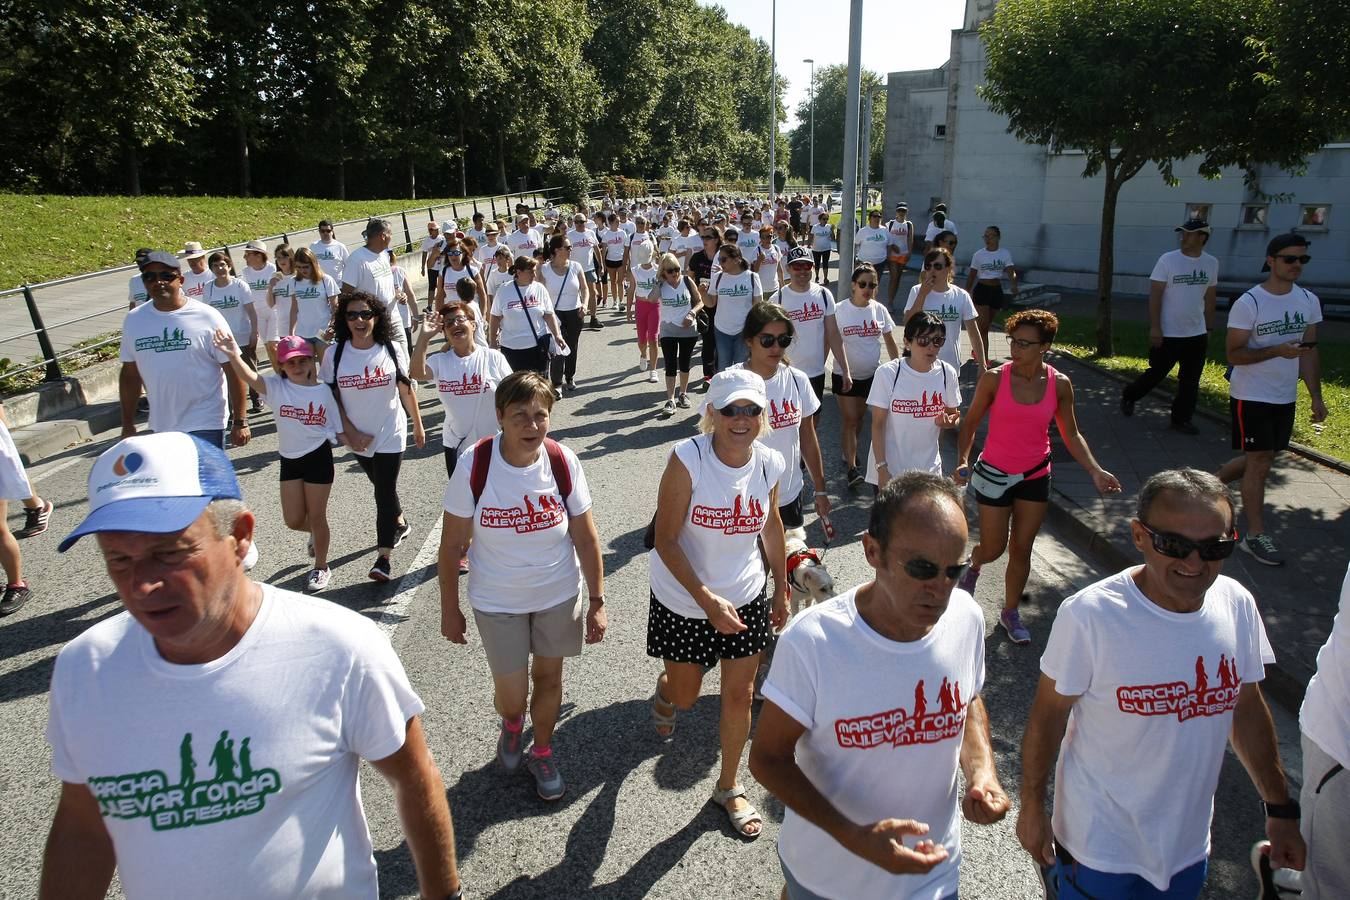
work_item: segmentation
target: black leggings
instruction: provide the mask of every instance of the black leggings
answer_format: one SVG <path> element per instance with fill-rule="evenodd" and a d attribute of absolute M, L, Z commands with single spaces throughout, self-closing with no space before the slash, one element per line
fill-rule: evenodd
<path fill-rule="evenodd" d="M 397 481 L 401 467 L 402 453 L 376 453 L 371 457 L 357 455 L 355 459 L 374 486 L 374 493 L 376 505 L 376 531 L 378 548 L 392 548 L 402 511 L 397 491 Z"/>
<path fill-rule="evenodd" d="M 542 375 L 547 375 L 548 359 L 546 354 L 537 348 L 516 349 L 502 346 L 501 351 L 507 360 L 513 372 L 524 371 L 534 371 Z"/>
<path fill-rule="evenodd" d="M 674 378 L 677 373 L 677 356 L 678 358 L 678 372 L 686 373 L 690 371 L 694 348 L 698 341 L 697 335 L 690 337 L 661 337 L 659 342 L 664 360 L 666 378 Z"/>
<path fill-rule="evenodd" d="M 708 378 L 717 372 L 717 360 L 715 335 L 715 308 L 705 310 L 706 320 L 703 315 L 696 320 L 699 333 L 702 339 L 701 361 L 704 377 Z"/>
<path fill-rule="evenodd" d="M 565 381 L 572 382 L 575 376 L 579 347 L 579 342 L 583 327 L 583 312 L 579 307 L 572 310 L 555 312 L 563 339 L 571 351 L 567 356 L 554 358 L 550 362 L 550 379 L 555 389 Z"/>
<path fill-rule="evenodd" d="M 444 447 L 443 452 L 447 475 L 447 479 L 452 478 L 457 465 L 459 453 L 462 448 L 462 441 L 461 444 L 454 447 Z"/>

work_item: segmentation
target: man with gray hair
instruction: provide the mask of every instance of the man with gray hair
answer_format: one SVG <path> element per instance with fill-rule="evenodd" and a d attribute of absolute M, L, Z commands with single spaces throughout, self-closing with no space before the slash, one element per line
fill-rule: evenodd
<path fill-rule="evenodd" d="M 358 761 L 365 759 L 391 783 L 423 897 L 460 897 L 450 807 L 419 722 L 423 707 L 388 640 L 370 620 L 335 604 L 249 580 L 242 563 L 254 536 L 254 517 L 243 504 L 232 465 L 223 451 L 189 434 L 163 433 L 127 438 L 100 455 L 89 475 L 90 514 L 58 547 L 63 552 L 85 535 L 93 534 L 125 611 L 95 624 L 61 650 L 54 666 L 47 737 L 62 790 L 43 859 L 40 898 L 103 898 L 116 868 L 126 895 L 210 898 L 378 897 L 376 862 L 358 790 Z"/>
<path fill-rule="evenodd" d="M 365 292 L 378 298 L 385 307 L 385 313 L 389 320 L 389 334 L 392 339 L 407 348 L 407 340 L 399 314 L 394 307 L 396 302 L 394 278 L 387 251 L 391 242 L 391 230 L 387 221 L 377 218 L 370 218 L 363 233 L 365 244 L 350 253 L 343 268 L 342 281 L 343 292 Z"/>
<path fill-rule="evenodd" d="M 1060 606 L 1041 663 L 1042 674 L 1022 743 L 1023 778 L 1017 835 L 1064 899 L 1151 896 L 1189 900 L 1200 895 L 1206 876 L 1213 802 L 1226 742 L 1230 742 L 1262 798 L 1271 864 L 1302 869 L 1306 851 L 1299 830 L 1299 806 L 1289 794 L 1270 713 L 1258 685 L 1273 657 L 1255 600 L 1240 584 L 1219 571 L 1236 546 L 1234 506 L 1222 483 L 1211 474 L 1188 468 L 1157 473 L 1144 484 L 1130 532 L 1145 561 L 1077 592 Z M 1048 775 L 1057 755 L 1053 820 L 1045 807 Z"/>

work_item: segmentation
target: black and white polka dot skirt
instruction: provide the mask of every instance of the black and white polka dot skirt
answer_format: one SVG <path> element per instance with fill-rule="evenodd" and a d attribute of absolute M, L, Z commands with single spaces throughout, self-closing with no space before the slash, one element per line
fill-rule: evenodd
<path fill-rule="evenodd" d="M 651 594 L 647 634 L 647 655 L 672 662 L 691 663 L 710 668 L 723 659 L 739 659 L 762 652 L 768 644 L 771 633 L 768 602 L 764 591 L 753 601 L 736 609 L 748 630 L 732 635 L 722 635 L 705 619 L 682 617 L 669 609 Z"/>

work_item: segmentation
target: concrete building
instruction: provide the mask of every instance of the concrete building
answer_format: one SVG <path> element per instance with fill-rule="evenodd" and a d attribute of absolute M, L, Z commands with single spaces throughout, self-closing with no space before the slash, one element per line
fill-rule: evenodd
<path fill-rule="evenodd" d="M 932 205 L 944 200 L 960 232 L 959 265 L 982 245 L 980 235 L 986 225 L 997 224 L 1003 241 L 1027 280 L 1083 290 L 1095 290 L 1103 188 L 1101 176 L 1084 180 L 1082 151 L 1054 153 L 1008 134 L 1006 118 L 989 110 L 975 92 L 984 77 L 985 59 L 977 28 L 993 14 L 996 0 L 967 0 L 963 28 L 952 32 L 950 59 L 938 69 L 888 74 L 884 209 L 903 199 L 918 227 L 926 225 Z M 1173 228 L 1191 215 L 1205 215 L 1214 229 L 1206 249 L 1220 260 L 1220 294 L 1235 295 L 1260 279 L 1265 246 L 1271 236 L 1296 228 L 1308 236 L 1314 258 L 1303 284 L 1327 298 L 1350 298 L 1350 144 L 1332 143 L 1310 158 L 1303 177 L 1272 168 L 1259 171 L 1259 194 L 1245 186 L 1241 169 L 1225 170 L 1219 180 L 1208 180 L 1198 175 L 1198 160 L 1182 160 L 1174 167 L 1181 184 L 1170 188 L 1151 164 L 1123 186 L 1119 197 L 1115 232 L 1115 291 L 1127 294 L 1147 294 L 1149 275 L 1159 255 L 1177 246 Z"/>

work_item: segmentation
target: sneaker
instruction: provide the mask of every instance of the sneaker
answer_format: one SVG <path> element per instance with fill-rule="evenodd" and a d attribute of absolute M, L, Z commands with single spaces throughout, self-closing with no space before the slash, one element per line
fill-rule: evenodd
<path fill-rule="evenodd" d="M 309 558 L 315 558 L 315 547 L 313 535 L 311 533 L 307 538 L 306 553 Z"/>
<path fill-rule="evenodd" d="M 555 402 L 563 398 L 563 393 L 559 386 L 554 386 L 552 390 Z"/>
<path fill-rule="evenodd" d="M 564 392 L 570 393 L 575 392 L 576 388 L 574 381 L 568 381 L 564 382 L 563 387 Z"/>
<path fill-rule="evenodd" d="M 393 548 L 397 548 L 412 531 L 410 524 L 405 517 L 404 522 L 398 526 L 393 542 Z"/>
<path fill-rule="evenodd" d="M 675 401 L 668 399 L 662 407 L 662 413 L 666 415 L 673 415 L 676 409 L 676 405 Z"/>
<path fill-rule="evenodd" d="M 677 398 L 676 403 L 677 406 L 682 409 L 689 409 L 693 406 L 687 394 L 688 393 L 680 393 Z"/>
<path fill-rule="evenodd" d="M 958 582 L 958 587 L 963 590 L 973 595 L 974 590 L 981 571 L 979 567 L 971 566 Z"/>
<path fill-rule="evenodd" d="M 1277 900 L 1302 896 L 1301 872 L 1292 870 L 1275 868 L 1271 866 L 1268 854 L 1269 841 L 1263 840 L 1255 843 L 1251 848 L 1250 857 L 1251 864 L 1260 881 L 1260 891 L 1257 900 Z"/>
<path fill-rule="evenodd" d="M 388 556 L 377 556 L 377 559 L 369 571 L 368 575 L 370 579 L 379 582 L 388 582 L 391 577 L 391 564 Z"/>
<path fill-rule="evenodd" d="M 1284 564 L 1285 559 L 1275 546 L 1271 537 L 1265 533 L 1249 535 L 1238 543 L 1240 547 L 1262 564 L 1270 566 L 1280 566 Z"/>
<path fill-rule="evenodd" d="M 865 480 L 862 472 L 858 466 L 850 466 L 847 470 L 847 483 L 850 488 L 856 487 L 862 484 Z"/>
<path fill-rule="evenodd" d="M 7 585 L 4 589 L 3 595 L 0 599 L 0 616 L 9 615 L 18 611 L 31 597 L 30 587 L 26 584 Z"/>
<path fill-rule="evenodd" d="M 458 574 L 462 576 L 468 574 L 469 568 L 469 564 L 466 556 L 463 556 L 459 562 L 458 569 Z"/>
<path fill-rule="evenodd" d="M 244 558 L 243 563 L 244 571 L 251 571 L 256 565 L 260 555 L 258 550 L 256 541 L 250 541 L 249 547 Z"/>
<path fill-rule="evenodd" d="M 547 801 L 559 800 L 564 795 L 566 788 L 565 783 L 551 751 L 545 756 L 536 755 L 532 748 L 525 766 L 535 778 L 537 792 L 540 798 Z"/>
<path fill-rule="evenodd" d="M 25 508 L 25 523 L 22 529 L 15 532 L 15 537 L 24 538 L 39 535 L 47 530 L 54 507 L 51 501 L 44 499 L 40 507 L 31 509 Z"/>
<path fill-rule="evenodd" d="M 311 570 L 304 589 L 305 593 L 315 594 L 320 592 L 326 588 L 329 584 L 331 579 L 331 574 L 329 568 Z"/>
<path fill-rule="evenodd" d="M 706 393 L 709 389 L 712 376 L 705 376 L 702 381 L 697 387 L 702 393 Z"/>
<path fill-rule="evenodd" d="M 1174 431 L 1191 436 L 1198 436 L 1201 430 L 1190 421 L 1182 422 L 1172 421 L 1169 427 Z"/>
<path fill-rule="evenodd" d="M 255 397 L 251 399 L 248 411 L 251 414 L 258 414 L 262 412 L 262 406 L 258 398 Z"/>
<path fill-rule="evenodd" d="M 497 747 L 497 759 L 506 771 L 511 772 L 518 770 L 522 762 L 523 750 L 524 721 L 522 716 L 519 729 L 513 730 L 508 728 L 505 719 L 501 722 Z"/>
<path fill-rule="evenodd" d="M 595 316 L 591 316 L 587 327 L 591 330 L 602 330 L 604 326 Z"/>
<path fill-rule="evenodd" d="M 1135 410 L 1136 401 L 1127 399 L 1122 393 L 1122 395 L 1119 406 L 1121 412 L 1124 416 L 1129 417 L 1133 415 Z"/>
<path fill-rule="evenodd" d="M 648 364 L 646 357 L 640 356 L 639 358 L 638 371 L 642 372 L 647 370 Z"/>
<path fill-rule="evenodd" d="M 1013 643 L 1021 645 L 1029 644 L 1031 639 L 1030 632 L 1021 621 L 1019 611 L 1015 609 L 1004 609 L 999 615 L 999 624 L 1005 629 Z"/>
<path fill-rule="evenodd" d="M 654 369 L 648 372 L 646 381 L 650 383 L 658 383 L 658 373 Z"/>

